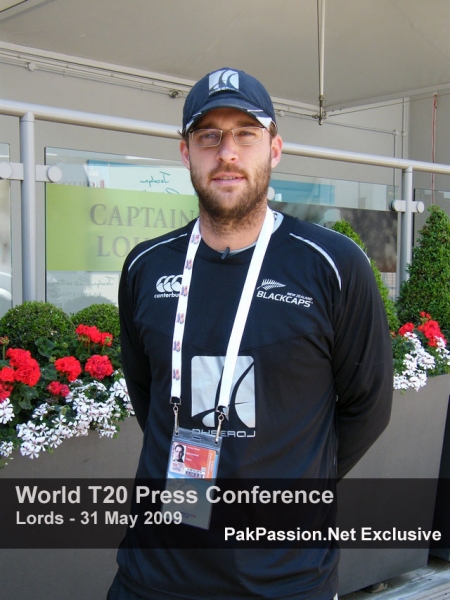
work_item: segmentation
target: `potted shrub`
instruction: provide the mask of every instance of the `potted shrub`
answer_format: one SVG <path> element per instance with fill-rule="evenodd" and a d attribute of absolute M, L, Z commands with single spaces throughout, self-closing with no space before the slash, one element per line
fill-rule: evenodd
<path fill-rule="evenodd" d="M 440 325 L 444 333 L 448 335 L 450 331 L 450 219 L 440 207 L 432 206 L 426 222 L 420 233 L 420 243 L 413 250 L 411 263 L 408 267 L 409 279 L 402 284 L 397 302 L 397 307 L 399 319 L 403 323 L 410 321 L 415 322 L 422 311 L 429 313 Z"/>
<path fill-rule="evenodd" d="M 97 326 L 82 323 L 83 315 L 75 315 L 72 319 L 48 302 L 28 302 L 7 312 L 0 322 L 0 459 L 4 465 L 17 448 L 24 457 L 37 458 L 43 453 L 55 450 L 66 440 L 88 435 L 89 430 L 96 430 L 101 437 L 116 437 L 119 430 L 119 423 L 133 414 L 121 368 L 120 349 L 111 332 L 100 330 Z M 96 306 L 91 316 L 103 325 L 111 325 L 114 331 L 118 331 L 117 309 Z"/>
<path fill-rule="evenodd" d="M 409 311 L 404 310 L 405 305 L 400 302 L 386 304 L 386 299 L 381 290 L 392 335 L 394 370 L 394 394 L 391 420 L 386 430 L 339 486 L 341 490 L 339 514 L 342 522 L 350 513 L 354 522 L 366 527 L 372 511 L 382 524 L 389 511 L 401 519 L 411 504 L 429 530 L 432 526 L 437 485 L 431 485 L 417 507 L 412 500 L 401 506 L 394 506 L 383 481 L 417 480 L 438 478 L 448 403 L 450 360 L 446 337 L 439 319 L 445 323 L 445 313 L 440 311 L 438 320 L 434 312 L 438 306 L 437 301 L 432 303 L 433 313 L 427 301 L 433 297 L 433 289 L 427 293 L 424 287 L 423 270 L 415 264 L 425 254 L 416 247 L 409 270 L 411 277 L 410 282 L 402 287 L 403 298 L 406 298 L 405 286 L 412 287 L 415 280 L 424 292 L 421 301 L 408 301 Z M 426 565 L 428 558 L 428 548 L 373 548 L 363 550 L 347 548 L 342 549 L 340 569 L 340 595 L 375 585 L 390 578 Z M 435 228 L 446 231 L 445 220 L 438 210 L 433 210 L 424 229 L 425 247 L 432 263 L 447 253 L 432 247 L 447 244 L 450 239 L 436 233 Z M 349 224 L 337 224 L 336 229 L 352 238 L 364 248 L 363 242 L 353 235 Z M 448 272 L 448 264 L 433 264 L 433 271 Z M 346 486 L 359 479 L 365 480 L 358 486 L 348 493 Z M 434 280 L 425 278 L 430 288 L 434 288 Z M 419 297 L 408 291 L 408 298 Z M 400 328 L 396 319 L 396 311 L 399 316 Z M 445 307 L 445 301 L 441 301 L 439 307 Z"/>
<path fill-rule="evenodd" d="M 439 207 L 433 205 L 430 209 L 430 214 L 420 233 L 420 245 L 414 248 L 412 262 L 408 269 L 409 279 L 402 285 L 398 301 L 398 308 L 399 314 L 404 321 L 413 319 L 414 314 L 426 310 L 439 322 L 448 340 L 450 333 L 450 217 Z M 450 521 L 447 515 L 450 498 L 448 486 L 446 482 L 450 477 L 450 413 L 447 414 L 439 476 L 441 480 L 437 491 L 434 528 L 443 531 L 446 539 L 450 536 Z M 450 561 L 450 548 L 432 547 L 432 553 Z M 447 387 L 447 396 L 449 391 Z"/>
<path fill-rule="evenodd" d="M 118 336 L 117 310 L 101 309 L 93 315 L 84 313 L 70 318 L 50 303 L 25 303 L 0 320 L 0 373 L 5 368 L 18 372 L 20 380 L 0 382 L 14 386 L 9 402 L 13 404 L 14 418 L 23 431 L 31 434 L 23 456 L 19 447 L 27 442 L 10 423 L 0 417 L 0 446 L 5 443 L 19 449 L 2 459 L 9 463 L 0 473 L 0 480 L 7 489 L 9 478 L 22 482 L 47 485 L 54 478 L 70 486 L 70 478 L 89 480 L 95 485 L 103 481 L 133 481 L 142 443 L 142 434 L 135 418 L 128 418 L 130 411 L 121 371 Z M 5 547 L 1 552 L 3 583 L 16 598 L 27 587 L 33 592 L 47 576 L 48 568 L 59 569 L 66 584 L 61 584 L 61 577 L 45 588 L 47 597 L 60 597 L 77 579 L 80 573 L 89 573 L 95 564 L 95 582 L 87 577 L 86 597 L 99 597 L 112 580 L 117 569 L 115 560 L 116 548 L 101 549 L 51 548 L 46 539 L 47 529 L 38 526 L 45 550 L 24 547 L 11 550 Z M 88 360 L 95 356 L 108 358 L 114 370 L 110 375 L 107 360 L 101 360 L 96 369 L 89 367 Z M 78 361 L 82 370 L 73 382 L 75 360 L 56 364 L 56 360 L 71 356 Z M 32 438 L 40 427 L 46 430 L 44 443 Z M 62 426 L 49 422 L 55 419 L 62 421 Z M 14 347 L 22 352 L 7 354 Z M 41 445 L 38 458 L 31 459 Z M 36 379 L 38 370 L 41 374 L 36 384 L 32 385 Z M 65 397 L 64 385 L 70 390 Z M 83 406 L 87 413 L 79 414 Z M 25 571 L 16 565 L 26 565 Z M 3 414 L 11 412 L 3 407 Z M 3 404 L 0 394 L 0 409 Z"/>

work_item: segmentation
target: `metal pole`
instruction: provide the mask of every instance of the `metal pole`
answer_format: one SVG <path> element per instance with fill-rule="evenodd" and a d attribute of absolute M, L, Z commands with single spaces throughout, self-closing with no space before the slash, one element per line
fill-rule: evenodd
<path fill-rule="evenodd" d="M 413 235 L 413 168 L 409 167 L 403 170 L 402 177 L 402 195 L 405 202 L 405 211 L 401 217 L 401 232 L 400 255 L 400 271 L 399 276 L 400 280 L 400 284 L 408 279 L 407 265 L 411 263 L 412 257 Z"/>
<path fill-rule="evenodd" d="M 319 97 L 324 97 L 324 67 L 325 55 L 324 57 L 325 49 L 325 0 L 318 0 L 318 4 L 319 28 L 319 91 Z"/>
<path fill-rule="evenodd" d="M 90 113 L 40 105 L 0 99 L 0 114 L 20 117 L 24 115 L 28 112 L 32 112 L 36 121 L 44 121 L 78 125 L 100 129 L 142 134 L 175 139 L 179 140 L 180 138 L 178 131 L 180 127 L 120 117 L 111 116 L 94 113 Z"/>
<path fill-rule="evenodd" d="M 22 193 L 21 215 L 22 229 L 22 267 L 23 301 L 37 300 L 37 249 L 36 212 L 36 172 L 35 149 L 35 118 L 33 113 L 28 112 L 20 118 L 20 151 L 24 177 L 21 185 Z"/>
<path fill-rule="evenodd" d="M 324 62 L 325 40 L 325 0 L 317 0 L 317 7 L 318 51 L 319 73 L 319 113 L 313 117 L 317 118 L 319 125 L 323 124 L 326 114 L 323 108 L 324 96 Z"/>

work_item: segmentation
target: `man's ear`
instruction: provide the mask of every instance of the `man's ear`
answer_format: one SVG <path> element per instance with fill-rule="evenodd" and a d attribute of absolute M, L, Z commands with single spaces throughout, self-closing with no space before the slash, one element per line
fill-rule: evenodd
<path fill-rule="evenodd" d="M 186 168 L 190 169 L 190 164 L 189 149 L 187 144 L 185 140 L 181 140 L 180 143 L 180 150 L 182 161 Z"/>
<path fill-rule="evenodd" d="M 280 135 L 275 135 L 271 140 L 271 167 L 273 168 L 277 166 L 281 159 L 282 147 L 283 144 Z"/>

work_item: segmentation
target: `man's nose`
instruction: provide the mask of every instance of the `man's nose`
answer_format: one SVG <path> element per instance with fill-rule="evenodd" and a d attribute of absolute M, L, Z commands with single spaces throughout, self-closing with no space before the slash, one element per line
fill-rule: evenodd
<path fill-rule="evenodd" d="M 222 139 L 217 151 L 217 156 L 219 160 L 228 161 L 232 161 L 237 160 L 238 156 L 238 150 L 239 146 L 235 143 L 231 130 L 227 131 L 224 131 L 222 135 Z"/>

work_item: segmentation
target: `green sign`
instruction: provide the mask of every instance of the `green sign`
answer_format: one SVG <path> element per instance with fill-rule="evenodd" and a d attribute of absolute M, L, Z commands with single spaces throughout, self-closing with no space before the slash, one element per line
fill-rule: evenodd
<path fill-rule="evenodd" d="M 151 239 L 184 225 L 199 215 L 197 196 L 69 186 L 51 184 L 46 185 L 46 258 L 48 271 L 121 271 L 124 260 L 131 249 L 141 241 Z"/>

